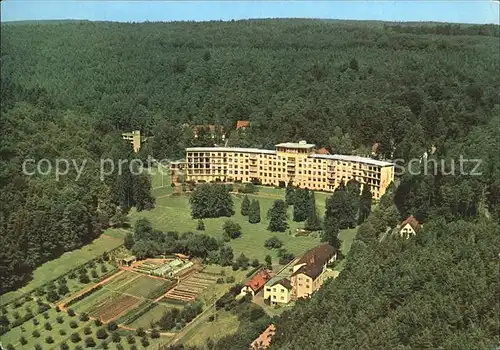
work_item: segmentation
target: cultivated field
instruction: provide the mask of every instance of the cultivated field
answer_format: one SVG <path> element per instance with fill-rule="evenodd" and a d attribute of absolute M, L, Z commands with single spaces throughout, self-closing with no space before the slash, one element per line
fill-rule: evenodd
<path fill-rule="evenodd" d="M 179 300 L 185 302 L 189 302 L 193 301 L 205 290 L 216 283 L 218 276 L 214 274 L 201 272 L 194 272 L 184 279 L 182 279 L 180 283 L 172 289 L 167 292 L 165 296 L 166 299 Z"/>

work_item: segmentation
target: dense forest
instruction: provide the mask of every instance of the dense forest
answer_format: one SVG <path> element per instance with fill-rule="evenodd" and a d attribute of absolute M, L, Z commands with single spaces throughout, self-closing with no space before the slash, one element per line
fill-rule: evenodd
<path fill-rule="evenodd" d="M 153 207 L 148 176 L 135 176 L 128 172 L 107 176 L 103 182 L 95 176 L 100 158 L 127 159 L 134 157 L 131 147 L 120 139 L 120 132 L 138 129 L 151 137 L 139 155 L 151 154 L 156 158 L 179 158 L 187 146 L 210 144 L 210 138 L 193 138 L 192 125 L 215 124 L 226 129 L 229 145 L 271 148 L 278 142 L 305 140 L 339 153 L 367 155 L 378 142 L 378 158 L 400 159 L 406 171 L 361 226 L 340 278 L 329 283 L 309 301 L 304 301 L 275 321 L 278 330 L 273 347 L 286 349 L 321 348 L 487 348 L 498 343 L 498 259 L 500 207 L 500 70 L 499 26 L 414 25 L 303 20 L 253 20 L 249 21 L 190 23 L 123 23 L 89 22 L 2 24 L 1 70 L 2 128 L 0 175 L 1 224 L 0 283 L 3 292 L 23 284 L 37 265 L 93 240 L 108 225 L 119 225 L 129 208 L 146 209 Z M 22 176 L 22 163 L 25 158 L 54 160 L 58 158 L 88 159 L 87 170 L 77 180 L 75 171 L 57 181 L 53 176 Z M 416 238 L 402 240 L 384 233 L 411 213 L 424 222 L 423 232 Z M 231 344 L 231 349 L 244 348 L 266 325 L 242 325 L 238 334 L 221 340 L 218 344 Z M 481 160 L 477 176 L 471 175 L 473 163 L 467 163 L 461 172 L 457 164 L 460 158 Z M 444 161 L 444 165 L 433 170 L 433 163 L 418 162 L 411 167 L 410 159 L 421 159 L 427 150 L 429 160 Z M 249 129 L 234 131 L 236 120 L 250 120 Z"/>

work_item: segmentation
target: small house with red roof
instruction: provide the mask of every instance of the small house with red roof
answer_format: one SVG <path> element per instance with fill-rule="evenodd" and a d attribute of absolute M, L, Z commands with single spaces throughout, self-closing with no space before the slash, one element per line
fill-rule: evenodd
<path fill-rule="evenodd" d="M 267 282 L 272 277 L 269 273 L 269 272 L 265 270 L 261 270 L 256 274 L 248 281 L 246 282 L 244 286 L 241 290 L 241 294 L 250 294 L 254 296 L 262 289 Z"/>
<path fill-rule="evenodd" d="M 243 120 L 238 120 L 236 124 L 236 128 L 237 130 L 239 129 L 243 129 L 243 130 L 247 128 L 248 126 L 249 128 L 249 123 L 251 122 Z"/>
<path fill-rule="evenodd" d="M 412 215 L 411 215 L 401 223 L 399 229 L 399 233 L 401 237 L 408 238 L 415 235 L 421 230 L 422 226 L 416 218 Z"/>
<path fill-rule="evenodd" d="M 324 155 L 328 155 L 331 153 L 324 147 L 323 147 L 319 149 L 314 153 Z"/>

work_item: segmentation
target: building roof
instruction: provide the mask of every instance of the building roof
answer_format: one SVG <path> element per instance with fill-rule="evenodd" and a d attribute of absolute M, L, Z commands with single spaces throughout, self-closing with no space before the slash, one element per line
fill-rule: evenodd
<path fill-rule="evenodd" d="M 250 345 L 251 350 L 264 349 L 270 346 L 271 340 L 273 335 L 275 334 L 276 330 L 275 326 L 271 323 L 259 336 L 258 338 L 253 341 Z"/>
<path fill-rule="evenodd" d="M 266 283 L 270 278 L 270 277 L 269 273 L 265 270 L 261 270 L 256 274 L 252 277 L 252 279 L 246 282 L 245 285 L 246 286 L 250 288 L 255 292 L 258 292 Z"/>
<path fill-rule="evenodd" d="M 271 287 L 275 285 L 279 284 L 288 289 L 289 290 L 293 289 L 292 288 L 291 282 L 288 278 L 281 276 L 275 276 L 266 283 L 266 286 Z"/>
<path fill-rule="evenodd" d="M 412 227 L 415 232 L 418 232 L 421 228 L 421 226 L 417 219 L 412 215 L 411 215 L 401 223 L 400 228 L 401 229 L 408 224 Z"/>
<path fill-rule="evenodd" d="M 306 264 L 292 274 L 292 276 L 302 273 L 310 277 L 314 280 L 320 275 L 323 270 L 323 265 L 336 254 L 336 249 L 332 246 L 326 243 L 313 248 L 303 255 L 294 265 Z"/>
<path fill-rule="evenodd" d="M 236 125 L 236 129 L 244 128 L 248 127 L 250 122 L 248 121 L 238 120 Z"/>
<path fill-rule="evenodd" d="M 313 148 L 316 146 L 313 144 L 309 144 L 305 141 L 301 141 L 297 143 L 291 142 L 289 142 L 277 144 L 275 145 L 276 147 L 291 148 L 295 148 L 306 149 Z"/>
<path fill-rule="evenodd" d="M 319 149 L 316 152 L 316 154 L 321 154 L 326 155 L 330 154 L 328 150 L 324 147 Z"/>
<path fill-rule="evenodd" d="M 192 148 L 186 148 L 187 153 L 188 152 L 225 152 L 246 153 L 269 154 L 276 154 L 276 150 L 269 150 L 254 148 L 248 148 L 226 147 L 194 147 Z"/>
<path fill-rule="evenodd" d="M 312 154 L 311 157 L 314 158 L 326 159 L 352 162 L 363 163 L 382 167 L 389 166 L 393 166 L 394 164 L 389 162 L 383 161 L 375 160 L 371 158 L 357 156 L 345 155 L 338 155 L 336 154 L 332 155 L 316 154 Z"/>

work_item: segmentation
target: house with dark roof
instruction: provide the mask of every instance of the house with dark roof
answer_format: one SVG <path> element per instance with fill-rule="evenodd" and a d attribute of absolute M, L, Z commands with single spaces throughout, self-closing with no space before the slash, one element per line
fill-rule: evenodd
<path fill-rule="evenodd" d="M 245 284 L 241 290 L 241 294 L 250 294 L 254 296 L 261 290 L 269 279 L 271 279 L 271 276 L 268 271 L 264 270 L 261 270 L 256 274 L 248 281 Z"/>
<path fill-rule="evenodd" d="M 401 237 L 408 238 L 415 235 L 421 230 L 422 226 L 416 218 L 412 215 L 411 215 L 400 224 L 399 229 L 399 233 Z"/>
<path fill-rule="evenodd" d="M 265 284 L 264 293 L 264 299 L 268 299 L 271 305 L 282 304 L 287 304 L 291 299 L 293 288 L 290 279 L 286 277 L 282 276 L 276 276 L 271 279 Z"/>
<path fill-rule="evenodd" d="M 311 297 L 312 293 L 319 289 L 326 279 L 326 275 L 327 265 L 335 261 L 337 257 L 336 249 L 330 245 L 326 243 L 311 249 L 298 260 L 294 265 L 292 269 L 291 282 L 293 289 L 293 297 L 294 299 Z"/>

